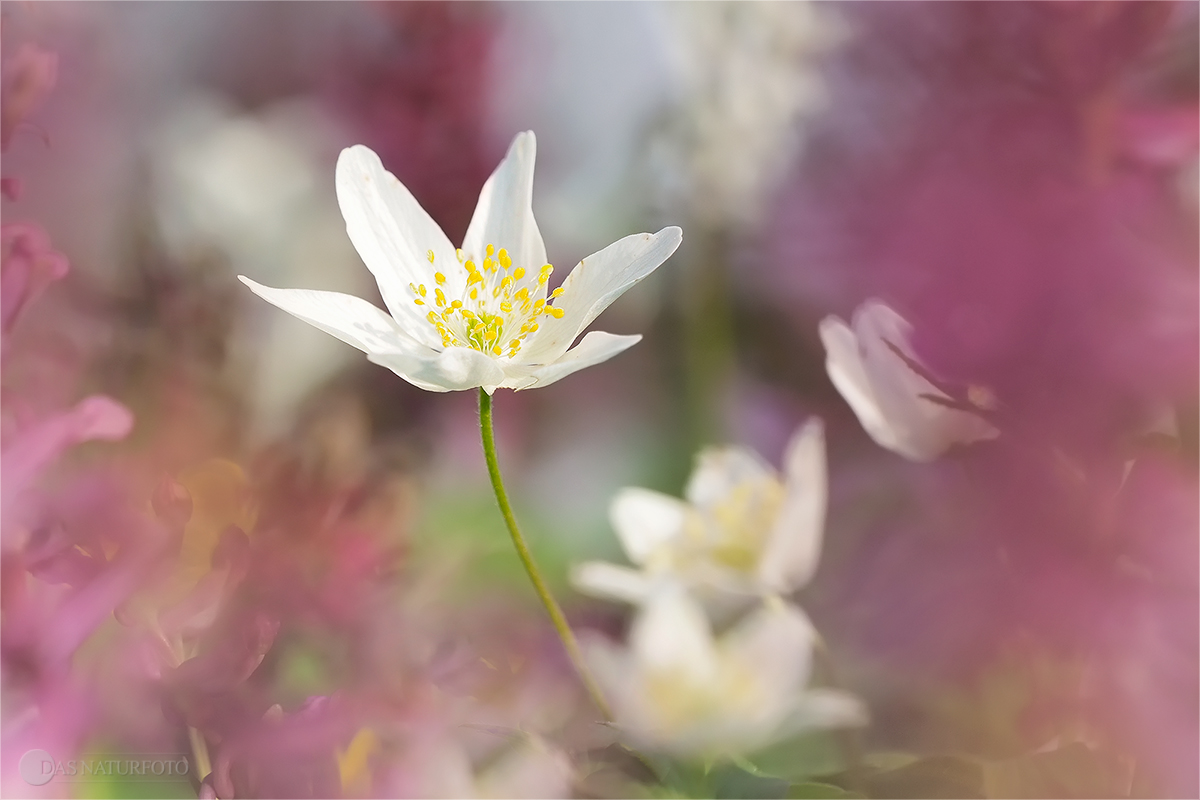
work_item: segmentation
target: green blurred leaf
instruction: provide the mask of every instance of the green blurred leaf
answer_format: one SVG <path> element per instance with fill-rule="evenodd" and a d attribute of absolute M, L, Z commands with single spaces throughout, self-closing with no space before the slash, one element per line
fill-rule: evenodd
<path fill-rule="evenodd" d="M 836 734 L 821 732 L 800 735 L 763 749 L 755 753 L 748 759 L 761 774 L 777 777 L 794 783 L 803 782 L 812 777 L 831 775 L 845 770 L 847 766 L 844 749 L 837 741 Z"/>
<path fill-rule="evenodd" d="M 864 796 L 855 792 L 851 792 L 833 784 L 811 781 L 800 783 L 791 784 L 785 797 L 791 800 L 861 800 Z"/>
<path fill-rule="evenodd" d="M 723 798 L 760 798 L 767 799 L 784 798 L 788 789 L 788 782 L 778 778 L 749 771 L 733 764 L 723 764 L 713 769 L 709 777 L 713 790 L 711 795 L 719 800 Z"/>
<path fill-rule="evenodd" d="M 880 770 L 865 776 L 864 783 L 870 797 L 885 798 L 984 798 L 984 768 L 978 761 L 965 757 L 949 755 L 923 757 L 903 766 L 888 770 Z"/>

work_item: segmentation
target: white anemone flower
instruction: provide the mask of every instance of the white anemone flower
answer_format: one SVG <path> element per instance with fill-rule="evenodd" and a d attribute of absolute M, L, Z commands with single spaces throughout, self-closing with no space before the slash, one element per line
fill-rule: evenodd
<path fill-rule="evenodd" d="M 456 248 L 397 178 L 385 170 L 376 154 L 360 144 L 343 150 L 335 167 L 337 196 L 350 239 L 377 282 L 389 314 L 361 298 L 332 292 L 270 288 L 240 277 L 256 294 L 291 314 L 365 352 L 370 361 L 388 368 L 417 387 L 432 391 L 509 388 L 517 390 L 548 385 L 580 369 L 602 362 L 640 341 L 641 336 L 591 332 L 569 350 L 580 333 L 618 297 L 664 262 L 682 242 L 679 227 L 628 236 L 581 261 L 557 290 L 547 290 L 551 267 L 531 208 L 536 141 L 532 131 L 516 136 L 504 159 L 484 185 L 461 248 Z"/>
<path fill-rule="evenodd" d="M 701 452 L 685 492 L 686 501 L 642 488 L 625 488 L 616 495 L 610 507 L 610 519 L 626 554 L 639 570 L 598 561 L 579 565 L 571 575 L 577 588 L 594 595 L 631 602 L 643 602 L 664 582 L 681 581 L 712 608 L 728 610 L 755 595 L 790 592 L 807 584 L 818 564 L 827 502 L 827 475 L 822 422 L 813 418 L 794 434 L 785 452 L 782 477 L 751 449 L 739 447 L 713 448 Z"/>
<path fill-rule="evenodd" d="M 714 757 L 745 754 L 802 731 L 864 724 L 867 718 L 864 706 L 850 694 L 830 689 L 808 687 L 816 633 L 803 611 L 774 597 L 716 638 L 700 604 L 678 585 L 661 588 L 642 608 L 632 625 L 627 649 L 602 641 L 590 642 L 589 662 L 613 705 L 616 727 L 636 748 L 684 757 Z"/>
<path fill-rule="evenodd" d="M 911 460 L 929 462 L 953 446 L 996 437 L 1000 433 L 994 426 L 937 387 L 928 378 L 929 373 L 916 357 L 910 345 L 911 325 L 895 311 L 878 300 L 868 300 L 854 312 L 852 328 L 836 316 L 826 317 L 820 324 L 819 332 L 827 353 L 826 366 L 831 381 L 855 413 L 866 431 L 876 443 Z M 971 399 L 986 407 L 990 402 L 986 390 L 972 388 L 969 392 Z"/>

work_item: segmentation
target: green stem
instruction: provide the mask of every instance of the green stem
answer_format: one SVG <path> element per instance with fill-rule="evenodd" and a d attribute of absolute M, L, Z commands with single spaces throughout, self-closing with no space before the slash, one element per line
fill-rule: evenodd
<path fill-rule="evenodd" d="M 518 555 L 562 642 L 573 665 L 590 697 L 606 720 L 613 721 L 612 712 L 597 683 L 588 670 L 579 646 L 560 607 L 554 599 L 533 560 L 532 555 L 519 529 L 504 487 L 496 454 L 492 417 L 492 397 L 480 387 L 479 392 L 479 409 L 481 436 L 486 461 L 492 485 L 498 505 Z"/>

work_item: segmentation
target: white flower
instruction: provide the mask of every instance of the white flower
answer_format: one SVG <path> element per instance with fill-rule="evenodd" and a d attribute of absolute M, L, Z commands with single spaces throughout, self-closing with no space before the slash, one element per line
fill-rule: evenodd
<path fill-rule="evenodd" d="M 826 368 L 834 385 L 855 413 L 866 431 L 879 445 L 912 460 L 927 461 L 937 457 L 952 446 L 995 437 L 1000 432 L 978 414 L 947 406 L 956 402 L 913 367 L 925 370 L 913 353 L 910 343 L 911 326 L 901 316 L 878 300 L 868 300 L 855 311 L 852 329 L 836 316 L 826 317 L 820 324 L 819 332 L 827 353 Z"/>
<path fill-rule="evenodd" d="M 600 641 L 590 642 L 589 661 L 614 707 L 615 724 L 636 748 L 695 757 L 712 757 L 750 752 L 779 739 L 805 730 L 864 724 L 866 715 L 861 703 L 846 693 L 825 689 L 808 689 L 815 632 L 803 611 L 775 599 L 746 616 L 737 625 L 716 639 L 701 606 L 678 586 L 662 588 L 642 609 L 632 625 L 628 650 Z"/>
<path fill-rule="evenodd" d="M 784 172 L 802 143 L 801 122 L 822 107 L 825 90 L 815 60 L 842 36 L 831 14 L 810 2 L 766 3 L 708 2 L 667 4 L 667 52 L 676 84 L 677 98 L 663 125 L 651 139 L 651 157 L 668 201 L 684 206 L 708 224 L 754 221 L 761 213 L 764 196 Z"/>
<path fill-rule="evenodd" d="M 711 607 L 746 599 L 747 595 L 789 592 L 809 582 L 818 562 L 826 508 L 827 481 L 822 423 L 814 419 L 797 431 L 786 450 L 782 478 L 752 450 L 736 447 L 705 450 L 685 490 L 686 502 L 660 493 L 638 488 L 623 489 L 613 500 L 609 515 L 627 557 L 642 570 L 595 562 L 580 565 L 572 575 L 576 586 L 587 593 L 632 602 L 643 602 L 662 581 L 679 581 L 696 591 Z"/>
<path fill-rule="evenodd" d="M 532 131 L 515 137 L 507 155 L 484 186 L 461 248 L 457 250 L 402 184 L 383 168 L 377 155 L 361 144 L 342 151 L 336 169 L 337 195 L 351 241 L 376 280 L 390 315 L 360 298 L 331 292 L 273 289 L 241 278 L 255 293 L 284 310 L 367 353 L 369 359 L 424 390 L 451 391 L 482 387 L 490 393 L 499 388 L 523 389 L 548 385 L 582 368 L 607 360 L 640 340 L 640 336 L 590 332 L 572 349 L 568 349 L 581 332 L 614 300 L 664 262 L 679 245 L 683 233 L 676 227 L 629 236 L 582 260 L 557 290 L 547 293 L 551 269 L 532 211 L 532 187 L 536 143 Z"/>

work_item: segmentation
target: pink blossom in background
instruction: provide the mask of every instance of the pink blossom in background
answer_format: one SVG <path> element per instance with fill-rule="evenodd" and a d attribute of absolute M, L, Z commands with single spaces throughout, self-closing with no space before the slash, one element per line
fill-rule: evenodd
<path fill-rule="evenodd" d="M 931 676 L 977 675 L 1014 641 L 1030 638 L 1062 658 L 1083 660 L 1096 685 L 1080 700 L 1096 736 L 1147 765 L 1143 778 L 1159 792 L 1196 793 L 1196 672 L 1197 523 L 1194 514 L 1141 516 L 1149 506 L 1194 507 L 1196 389 L 1200 363 L 1195 219 L 1174 177 L 1196 156 L 1195 93 L 1146 68 L 1195 24 L 1194 7 L 1137 3 L 984 3 L 980 4 L 858 5 L 846 9 L 860 40 L 830 66 L 836 100 L 797 188 L 781 205 L 776 280 L 806 292 L 788 273 L 836 263 L 845 274 L 823 297 L 839 313 L 874 295 L 896 305 L 914 323 L 915 349 L 938 374 L 985 389 L 994 400 L 1000 436 L 930 470 L 902 472 L 913 502 L 874 526 L 828 602 L 838 628 L 864 618 L 855 645 L 905 667 L 909 688 Z M 1166 424 L 1168 453 L 1155 454 L 1147 434 Z"/>

